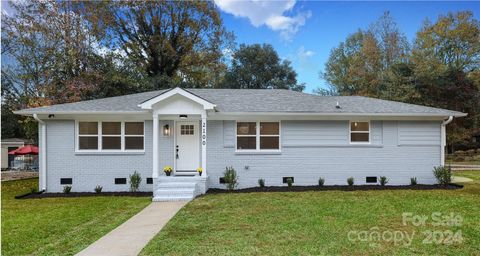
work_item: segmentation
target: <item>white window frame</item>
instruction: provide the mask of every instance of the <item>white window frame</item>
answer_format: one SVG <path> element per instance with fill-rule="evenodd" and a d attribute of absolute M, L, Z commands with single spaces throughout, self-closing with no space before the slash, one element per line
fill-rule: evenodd
<path fill-rule="evenodd" d="M 75 120 L 75 152 L 82 153 L 113 153 L 120 152 L 124 153 L 133 152 L 140 152 L 145 153 L 145 138 L 146 130 L 145 121 L 129 121 L 107 120 L 103 121 L 95 120 Z M 97 133 L 98 141 L 98 146 L 96 150 L 88 149 L 79 149 L 79 137 L 93 137 L 96 135 L 79 135 L 79 122 L 96 122 L 98 126 L 98 135 Z M 121 134 L 119 135 L 102 135 L 102 122 L 121 122 Z M 119 136 L 121 137 L 121 149 L 102 149 L 102 137 L 117 137 Z M 143 123 L 143 135 L 125 135 L 125 124 L 130 122 L 138 122 Z M 143 137 L 143 149 L 125 149 L 125 137 Z"/>
<path fill-rule="evenodd" d="M 349 131 L 348 138 L 350 144 L 371 144 L 371 123 L 368 119 L 368 121 L 364 120 L 352 120 L 354 121 L 349 121 L 348 126 Z M 352 141 L 351 136 L 352 133 L 365 133 L 369 135 L 368 138 L 368 142 L 360 142 Z M 360 123 L 360 122 L 364 123 L 368 123 L 368 131 L 352 131 L 351 128 L 352 123 L 356 123 L 354 122 Z"/>
<path fill-rule="evenodd" d="M 262 152 L 262 153 L 266 152 L 270 152 L 274 153 L 281 152 L 281 121 L 272 120 L 258 121 L 245 121 L 241 120 L 243 121 L 236 121 L 235 124 L 235 152 Z M 265 122 L 278 123 L 279 127 L 279 134 L 277 135 L 261 135 L 260 132 L 260 123 L 264 123 Z M 238 135 L 237 132 L 237 126 L 239 122 L 242 123 L 256 123 L 256 134 L 254 135 Z M 277 149 L 260 149 L 260 137 L 278 137 L 279 141 L 279 148 Z M 256 149 L 238 149 L 237 145 L 238 139 L 238 137 L 255 137 L 256 139 Z"/>

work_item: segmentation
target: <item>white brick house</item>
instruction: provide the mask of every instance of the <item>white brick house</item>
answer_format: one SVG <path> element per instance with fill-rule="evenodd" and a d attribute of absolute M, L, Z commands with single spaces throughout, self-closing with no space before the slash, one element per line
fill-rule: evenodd
<path fill-rule="evenodd" d="M 264 179 L 267 186 L 282 186 L 286 177 L 293 177 L 295 185 L 316 185 L 320 176 L 325 178 L 326 185 L 345 185 L 347 177 L 354 177 L 356 184 L 376 183 L 377 176 L 387 176 L 392 184 L 408 184 L 411 177 L 417 177 L 419 183 L 431 184 L 435 182 L 432 172 L 433 166 L 444 165 L 445 127 L 454 117 L 461 117 L 467 114 L 453 111 L 363 97 L 320 96 L 284 90 L 186 89 L 177 88 L 109 98 L 21 110 L 16 114 L 32 116 L 39 122 L 40 172 L 40 188 L 50 192 L 60 192 L 65 184 L 72 185 L 72 191 L 92 191 L 96 185 L 103 186 L 104 191 L 128 191 L 128 176 L 137 170 L 143 178 L 141 191 L 153 191 L 154 200 L 174 200 L 189 199 L 211 188 L 222 188 L 221 179 L 226 166 L 233 166 L 239 175 L 239 188 L 256 187 L 259 179 Z M 167 178 L 163 171 L 164 166 L 173 166 L 173 175 Z M 204 169 L 201 177 L 195 171 L 199 167 Z"/>

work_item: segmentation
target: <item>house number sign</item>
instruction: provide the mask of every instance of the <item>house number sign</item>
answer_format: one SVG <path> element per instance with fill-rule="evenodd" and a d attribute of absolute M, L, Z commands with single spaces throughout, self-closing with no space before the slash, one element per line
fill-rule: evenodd
<path fill-rule="evenodd" d="M 206 122 L 204 121 L 202 121 L 202 145 L 206 145 Z"/>

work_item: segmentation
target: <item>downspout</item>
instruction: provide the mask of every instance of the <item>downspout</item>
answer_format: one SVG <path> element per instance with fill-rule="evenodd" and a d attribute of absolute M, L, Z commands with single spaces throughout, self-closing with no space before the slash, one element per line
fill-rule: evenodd
<path fill-rule="evenodd" d="M 441 125 L 441 165 L 444 166 L 445 164 L 445 156 L 446 138 L 446 125 L 447 125 L 453 121 L 453 116 L 449 116 L 448 119 L 443 121 Z"/>
<path fill-rule="evenodd" d="M 33 114 L 33 118 L 39 123 L 39 130 L 41 137 L 39 141 L 40 145 L 40 163 L 39 170 L 40 174 L 39 181 L 39 185 L 40 191 L 46 191 L 46 165 L 47 167 L 46 160 L 46 123 L 42 120 L 39 118 L 37 114 Z"/>

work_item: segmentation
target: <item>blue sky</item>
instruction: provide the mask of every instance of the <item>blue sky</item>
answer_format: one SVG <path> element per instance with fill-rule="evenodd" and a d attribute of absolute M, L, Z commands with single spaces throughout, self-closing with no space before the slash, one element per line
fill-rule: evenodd
<path fill-rule="evenodd" d="M 227 29 L 234 32 L 238 44 L 268 43 L 273 45 L 281 57 L 291 60 L 294 68 L 298 74 L 297 81 L 306 83 L 306 92 L 310 92 L 317 87 L 325 87 L 326 83 L 319 78 L 319 73 L 323 68 L 331 49 L 335 47 L 349 35 L 359 28 L 366 28 L 386 11 L 388 10 L 411 43 L 426 17 L 434 22 L 439 15 L 462 10 L 469 10 L 473 12 L 476 19 L 480 19 L 480 2 L 328 2 L 310 1 L 306 2 L 291 0 L 284 2 L 245 2 L 222 0 L 215 0 L 217 6 L 220 10 Z"/>

